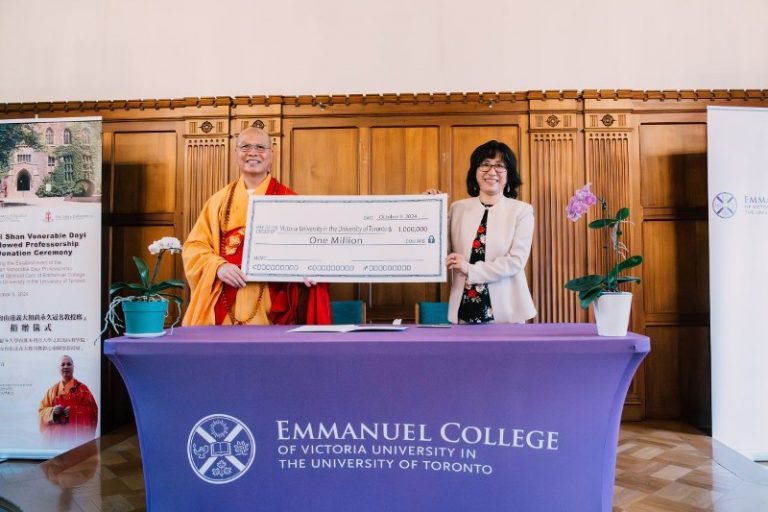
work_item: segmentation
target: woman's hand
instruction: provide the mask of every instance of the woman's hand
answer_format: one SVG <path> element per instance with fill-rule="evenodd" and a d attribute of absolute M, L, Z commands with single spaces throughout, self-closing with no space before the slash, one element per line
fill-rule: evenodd
<path fill-rule="evenodd" d="M 246 286 L 246 282 L 245 275 L 240 268 L 233 264 L 229 263 L 223 263 L 217 270 L 216 274 L 219 280 L 228 285 L 237 288 L 242 288 Z"/>
<path fill-rule="evenodd" d="M 466 276 L 468 276 L 469 264 L 465 257 L 461 254 L 457 253 L 449 253 L 446 259 L 446 264 L 447 268 L 451 270 L 455 270 Z"/>

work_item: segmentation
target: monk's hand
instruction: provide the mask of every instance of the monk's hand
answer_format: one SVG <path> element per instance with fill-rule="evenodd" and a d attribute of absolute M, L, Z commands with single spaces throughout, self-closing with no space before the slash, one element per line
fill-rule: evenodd
<path fill-rule="evenodd" d="M 71 409 L 68 405 L 67 407 L 65 407 L 63 412 L 65 417 L 68 418 L 69 418 Z"/>
<path fill-rule="evenodd" d="M 314 286 L 318 283 L 316 281 L 307 277 L 304 277 L 303 280 L 304 285 L 309 288 L 310 287 Z"/>
<path fill-rule="evenodd" d="M 63 410 L 63 408 L 59 405 L 57 405 L 53 407 L 53 411 L 52 411 L 54 416 L 59 416 L 62 414 Z"/>
<path fill-rule="evenodd" d="M 229 263 L 223 263 L 217 270 L 217 278 L 227 285 L 237 288 L 241 288 L 246 286 L 246 282 L 245 275 L 240 268 L 233 264 Z"/>
<path fill-rule="evenodd" d="M 424 191 L 423 194 L 430 195 L 442 194 L 443 192 L 438 189 L 431 188 Z"/>
<path fill-rule="evenodd" d="M 461 273 L 468 276 L 469 264 L 466 259 L 462 254 L 456 253 L 450 253 L 446 259 L 446 265 L 448 269 L 455 270 Z"/>

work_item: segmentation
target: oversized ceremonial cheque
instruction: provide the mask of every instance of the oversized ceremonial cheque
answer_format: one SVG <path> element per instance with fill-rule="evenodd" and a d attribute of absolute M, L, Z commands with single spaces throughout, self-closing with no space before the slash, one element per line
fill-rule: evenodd
<path fill-rule="evenodd" d="M 446 282 L 445 258 L 447 250 L 447 194 L 433 195 L 362 196 L 251 196 L 246 223 L 246 240 L 242 269 L 249 281 L 301 281 L 305 276 L 323 282 Z"/>

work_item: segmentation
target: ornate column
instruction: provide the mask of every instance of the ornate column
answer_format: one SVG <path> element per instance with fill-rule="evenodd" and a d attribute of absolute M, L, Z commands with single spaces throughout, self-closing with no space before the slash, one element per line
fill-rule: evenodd
<path fill-rule="evenodd" d="M 227 170 L 229 163 L 229 120 L 225 117 L 213 119 L 184 119 L 184 188 L 182 193 L 185 217 L 183 227 L 184 237 L 188 234 L 197 218 L 206 200 L 214 193 L 228 183 L 229 179 Z"/>
<path fill-rule="evenodd" d="M 607 200 L 608 214 L 612 216 L 622 207 L 631 205 L 632 187 L 630 171 L 630 140 L 632 133 L 630 114 L 621 112 L 585 112 L 584 119 L 585 124 L 586 174 L 586 181 L 592 183 L 592 190 L 598 197 Z M 605 274 L 608 263 L 606 261 L 605 241 L 598 230 L 589 230 L 588 236 L 589 246 L 589 272 Z M 635 234 L 631 224 L 623 227 L 623 241 L 631 248 Z M 594 208 L 589 211 L 588 222 L 601 217 L 601 209 Z M 635 226 L 639 226 L 635 215 Z"/>
<path fill-rule="evenodd" d="M 586 273 L 587 263 L 586 237 L 583 229 L 578 229 L 566 218 L 565 209 L 572 192 L 584 184 L 584 172 L 582 164 L 580 102 L 572 99 L 548 99 L 530 101 L 530 121 L 531 197 L 536 217 L 536 227 L 532 257 L 532 281 L 533 295 L 538 311 L 537 322 L 576 322 L 585 321 L 587 316 L 579 306 L 575 294 L 563 288 L 565 281 Z"/>
<path fill-rule="evenodd" d="M 607 214 L 613 216 L 622 207 L 631 207 L 630 223 L 623 226 L 623 241 L 629 248 L 632 254 L 640 254 L 642 219 L 640 204 L 640 184 L 637 157 L 637 141 L 632 116 L 627 105 L 622 105 L 620 101 L 586 100 L 585 105 L 584 120 L 585 130 L 585 160 L 586 180 L 592 183 L 592 190 L 597 196 L 606 200 L 608 208 Z M 637 371 L 627 394 L 623 415 L 624 420 L 639 420 L 645 418 L 645 363 Z M 589 273 L 606 273 L 607 264 L 604 238 L 599 230 L 588 230 L 589 256 Z M 636 286 L 627 288 L 634 293 L 632 320 L 629 328 L 642 332 L 643 326 L 636 318 L 643 318 L 643 302 L 642 291 Z M 588 222 L 600 217 L 601 210 L 593 207 L 588 214 Z"/>

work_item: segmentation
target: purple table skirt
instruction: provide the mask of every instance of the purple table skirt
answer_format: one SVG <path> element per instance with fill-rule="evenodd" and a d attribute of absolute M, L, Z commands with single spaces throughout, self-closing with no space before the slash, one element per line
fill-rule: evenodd
<path fill-rule="evenodd" d="M 650 349 L 649 338 L 633 334 L 618 338 L 597 337 L 594 324 L 501 324 L 478 326 L 453 326 L 448 329 L 410 327 L 404 332 L 287 333 L 287 327 L 200 327 L 175 329 L 172 334 L 153 339 L 114 338 L 105 342 L 105 351 L 126 381 L 137 420 L 149 510 L 380 511 L 611 511 L 618 429 L 624 398 L 635 371 Z"/>

